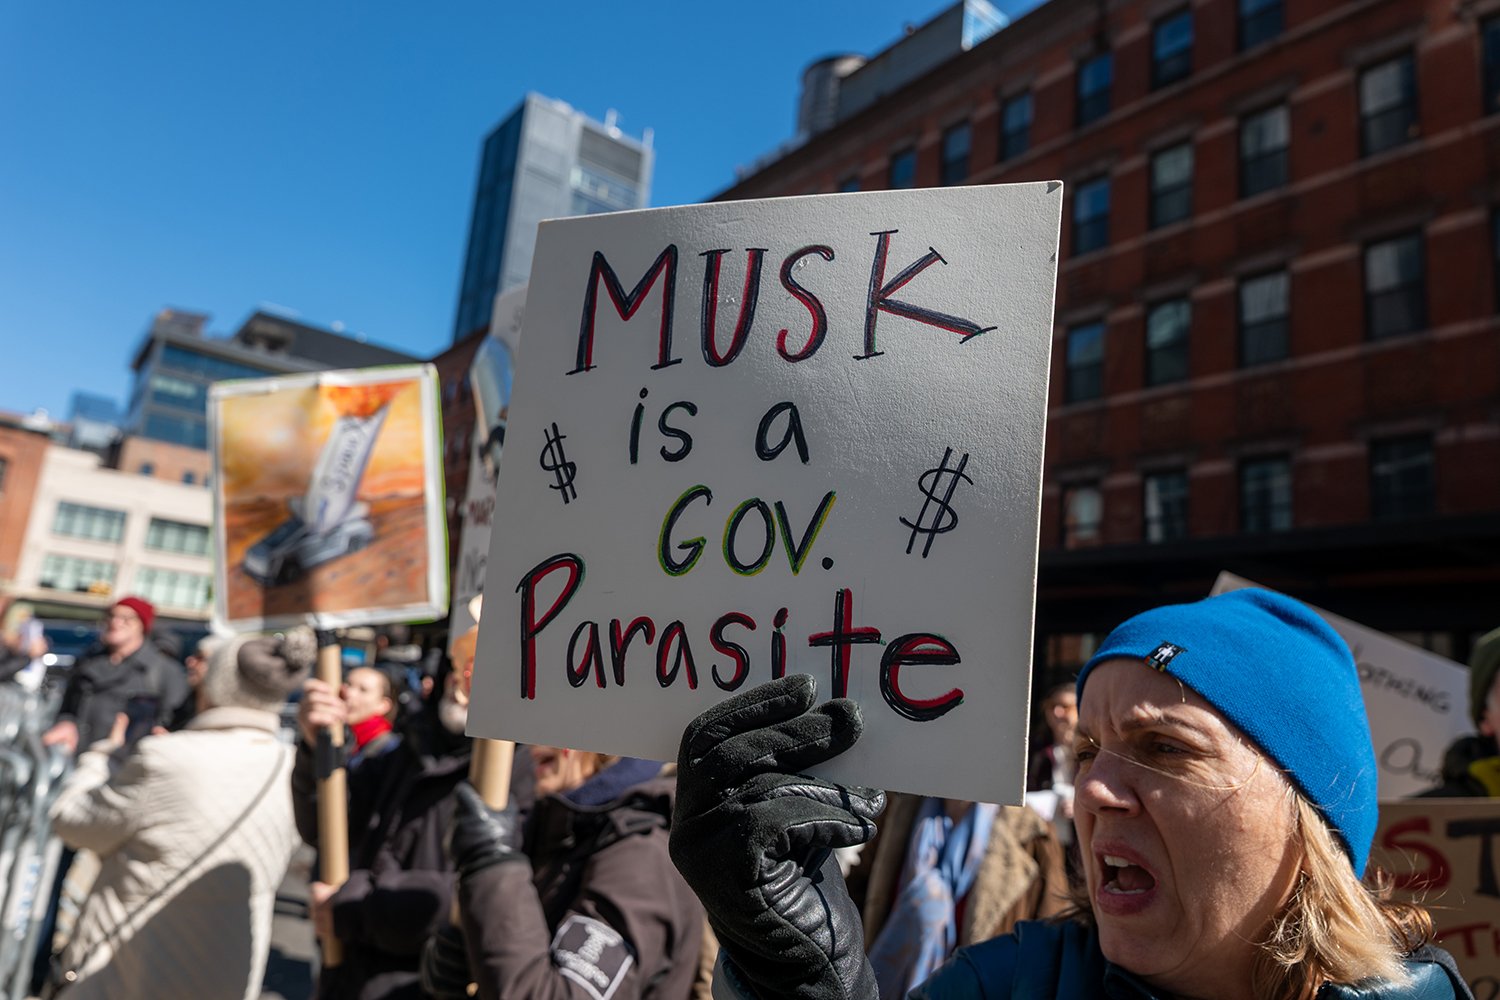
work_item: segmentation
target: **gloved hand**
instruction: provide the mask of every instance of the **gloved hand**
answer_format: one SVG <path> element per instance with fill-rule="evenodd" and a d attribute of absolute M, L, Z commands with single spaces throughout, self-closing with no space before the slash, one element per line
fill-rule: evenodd
<path fill-rule="evenodd" d="M 471 980 L 465 941 L 461 928 L 445 924 L 424 945 L 420 966 L 420 982 L 424 994 L 437 1000 L 468 1000 Z"/>
<path fill-rule="evenodd" d="M 854 744 L 863 728 L 858 706 L 843 698 L 815 706 L 816 688 L 810 676 L 795 675 L 765 684 L 722 702 L 693 720 L 684 734 L 679 755 L 676 802 L 669 843 L 672 860 L 704 905 L 711 925 L 739 975 L 761 997 L 805 1000 L 872 1000 L 879 992 L 863 950 L 863 927 L 831 849 L 866 842 L 874 833 L 873 820 L 884 804 L 884 792 L 801 776 L 797 772 L 833 758 Z"/>
<path fill-rule="evenodd" d="M 498 863 L 513 861 L 525 861 L 526 857 L 519 849 L 518 813 L 513 803 L 500 811 L 491 810 L 484 802 L 478 791 L 467 781 L 462 781 L 455 788 L 455 807 L 448 827 L 445 844 L 449 856 L 460 876 L 465 877 Z"/>

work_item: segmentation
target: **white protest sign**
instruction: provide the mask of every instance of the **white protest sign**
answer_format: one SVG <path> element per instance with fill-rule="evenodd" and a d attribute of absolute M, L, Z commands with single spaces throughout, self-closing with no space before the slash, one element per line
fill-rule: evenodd
<path fill-rule="evenodd" d="M 1357 664 L 1378 763 L 1378 795 L 1383 800 L 1403 798 L 1430 789 L 1439 783 L 1443 753 L 1456 738 L 1473 733 L 1467 702 L 1468 669 L 1441 656 L 1323 610 L 1313 608 L 1347 643 Z M 1260 585 L 1229 573 L 1220 573 L 1213 588 L 1213 594 Z"/>
<path fill-rule="evenodd" d="M 1043 441 L 1062 184 L 1053 182 L 726 203 L 549 221 L 539 228 L 498 493 L 469 723 L 472 735 L 671 760 L 687 722 L 720 699 L 790 671 L 814 675 L 822 696 L 848 695 L 864 708 L 864 739 L 821 772 L 839 780 L 952 797 L 1018 803 L 1023 795 Z"/>

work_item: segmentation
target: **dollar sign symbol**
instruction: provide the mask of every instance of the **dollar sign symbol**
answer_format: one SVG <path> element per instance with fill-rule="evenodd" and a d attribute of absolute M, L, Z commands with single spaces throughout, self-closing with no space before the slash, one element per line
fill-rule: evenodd
<path fill-rule="evenodd" d="M 566 436 L 561 434 L 555 421 L 548 431 L 544 431 L 546 443 L 540 457 L 541 468 L 554 474 L 557 481 L 548 487 L 560 491 L 565 505 L 578 496 L 573 482 L 576 475 L 576 464 L 566 459 L 562 443 Z"/>
<path fill-rule="evenodd" d="M 900 517 L 900 522 L 912 529 L 906 549 L 907 554 L 911 554 L 919 533 L 927 536 L 921 556 L 927 558 L 936 535 L 953 530 L 958 522 L 958 517 L 950 502 L 960 480 L 972 483 L 972 479 L 964 473 L 969 454 L 964 453 L 954 468 L 947 467 L 953 455 L 953 448 L 947 448 L 939 466 L 925 471 L 919 478 L 919 487 L 926 498 L 915 522 Z M 946 482 L 946 490 L 940 498 L 938 492 Z"/>

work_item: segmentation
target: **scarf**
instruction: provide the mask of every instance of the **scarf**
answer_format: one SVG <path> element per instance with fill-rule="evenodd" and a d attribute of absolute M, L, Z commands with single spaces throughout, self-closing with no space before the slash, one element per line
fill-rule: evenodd
<path fill-rule="evenodd" d="M 352 724 L 350 728 L 353 734 L 357 751 L 361 750 L 372 741 L 382 735 L 392 731 L 393 727 L 390 721 L 382 716 L 374 715 L 360 722 Z"/>
<path fill-rule="evenodd" d="M 958 936 L 958 904 L 971 889 L 986 851 L 998 807 L 992 804 L 973 803 L 956 823 L 947 816 L 942 799 L 928 798 L 922 803 L 912 830 L 909 847 L 891 914 L 870 949 L 869 956 L 883 1000 L 905 997 L 908 992 L 927 979 L 956 949 Z"/>

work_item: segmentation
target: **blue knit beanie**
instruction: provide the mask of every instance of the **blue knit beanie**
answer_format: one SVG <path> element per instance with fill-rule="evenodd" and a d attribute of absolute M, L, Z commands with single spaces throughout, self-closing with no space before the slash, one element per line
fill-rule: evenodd
<path fill-rule="evenodd" d="M 1266 590 L 1241 589 L 1188 604 L 1159 607 L 1131 618 L 1112 631 L 1078 676 L 1077 691 L 1080 703 L 1090 671 L 1099 663 L 1116 658 L 1134 659 L 1174 677 L 1198 693 L 1245 734 L 1280 767 L 1329 824 L 1349 856 L 1356 877 L 1362 877 L 1378 821 L 1376 761 L 1355 664 L 1346 643 L 1318 615 L 1296 600 Z"/>

